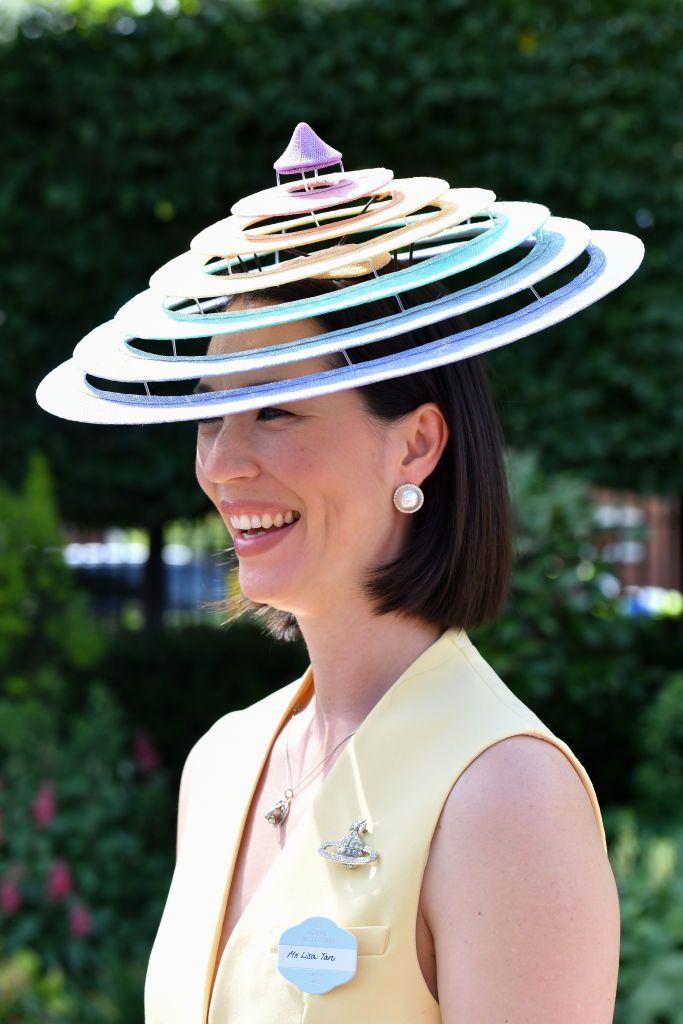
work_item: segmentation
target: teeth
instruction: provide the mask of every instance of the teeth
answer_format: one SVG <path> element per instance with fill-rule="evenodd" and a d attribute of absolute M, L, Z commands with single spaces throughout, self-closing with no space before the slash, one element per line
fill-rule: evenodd
<path fill-rule="evenodd" d="M 230 523 L 234 529 L 245 531 L 267 530 L 274 526 L 279 528 L 286 524 L 290 524 L 296 521 L 300 518 L 300 513 L 289 510 L 285 514 L 279 513 L 274 514 L 266 513 L 263 516 L 251 515 L 230 516 Z"/>

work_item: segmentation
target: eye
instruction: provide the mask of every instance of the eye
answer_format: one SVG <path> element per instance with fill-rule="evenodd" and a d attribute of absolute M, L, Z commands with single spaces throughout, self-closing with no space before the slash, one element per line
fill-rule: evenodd
<path fill-rule="evenodd" d="M 265 420 L 273 419 L 278 417 L 295 415 L 285 410 L 273 407 L 264 407 L 258 411 L 258 419 Z"/>
<path fill-rule="evenodd" d="M 257 419 L 265 421 L 287 416 L 295 415 L 286 410 L 274 407 L 265 407 L 257 411 Z M 199 419 L 195 421 L 199 427 L 208 427 L 206 428 L 217 427 L 222 421 L 223 417 L 207 417 L 209 418 Z"/>

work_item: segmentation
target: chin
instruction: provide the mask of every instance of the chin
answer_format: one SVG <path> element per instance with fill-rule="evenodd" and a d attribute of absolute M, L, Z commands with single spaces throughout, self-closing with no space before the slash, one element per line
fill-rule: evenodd
<path fill-rule="evenodd" d="M 250 578 L 248 574 L 243 574 L 240 570 L 239 577 L 240 590 L 245 597 L 257 604 L 267 605 L 282 611 L 293 611 L 292 604 L 298 603 L 292 599 L 291 592 L 283 585 L 278 586 L 272 581 Z"/>

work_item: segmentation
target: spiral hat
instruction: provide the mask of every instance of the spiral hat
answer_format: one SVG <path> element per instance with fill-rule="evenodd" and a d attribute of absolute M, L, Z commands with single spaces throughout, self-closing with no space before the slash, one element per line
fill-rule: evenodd
<path fill-rule="evenodd" d="M 345 171 L 341 152 L 326 144 L 307 124 L 300 123 L 283 155 L 275 161 L 276 185 L 237 201 L 228 217 L 200 231 L 188 250 L 156 270 L 148 287 L 78 343 L 71 358 L 46 375 L 36 391 L 37 402 L 44 410 L 66 419 L 97 424 L 138 424 L 203 419 L 317 396 L 425 370 L 482 353 L 544 330 L 592 304 L 631 277 L 643 258 L 643 244 L 633 234 L 593 230 L 577 220 L 552 216 L 546 207 L 531 202 L 497 201 L 493 192 L 480 187 L 453 188 L 441 177 L 396 178 L 387 167 Z M 477 310 L 484 323 L 380 356 L 368 346 Z M 396 312 L 349 328 L 315 333 L 312 318 L 388 298 Z M 290 341 L 240 348 L 239 332 L 307 321 Z M 330 278 L 330 288 L 312 287 L 310 297 L 272 301 L 282 285 Z M 506 298 L 528 295 L 529 303 L 504 316 L 489 315 L 488 308 Z M 233 373 L 235 385 L 228 390 L 195 390 L 196 381 Z M 335 365 L 318 373 L 297 372 L 305 359 L 336 355 Z M 208 341 L 215 335 L 235 335 L 229 353 L 206 354 Z M 438 298 L 410 303 L 413 290 L 439 281 L 443 285 Z M 267 383 L 241 383 L 240 374 L 273 367 Z M 476 280 L 463 287 L 461 276 L 467 270 Z"/>

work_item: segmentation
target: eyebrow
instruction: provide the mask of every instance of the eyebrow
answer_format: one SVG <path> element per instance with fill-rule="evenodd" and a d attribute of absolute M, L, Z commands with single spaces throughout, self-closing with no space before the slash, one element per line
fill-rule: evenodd
<path fill-rule="evenodd" d="M 193 391 L 194 394 L 210 393 L 217 390 L 201 381 L 194 386 Z M 282 381 L 275 380 L 259 381 L 256 386 L 278 383 L 281 383 Z"/>

